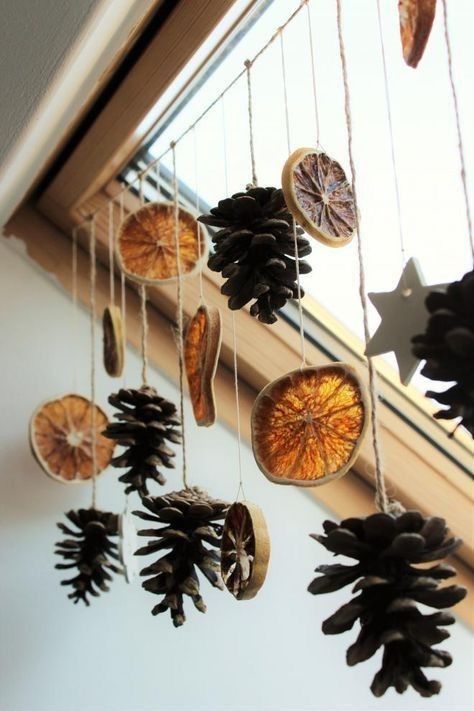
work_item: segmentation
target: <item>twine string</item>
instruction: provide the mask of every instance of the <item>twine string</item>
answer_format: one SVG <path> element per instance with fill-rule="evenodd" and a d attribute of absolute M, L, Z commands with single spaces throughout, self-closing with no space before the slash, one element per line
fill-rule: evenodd
<path fill-rule="evenodd" d="M 242 460 L 241 431 L 240 404 L 240 399 L 238 373 L 237 344 L 236 323 L 234 310 L 232 312 L 232 323 L 233 345 L 233 364 L 234 386 L 236 410 L 237 431 L 238 453 L 238 464 L 239 484 L 236 497 L 236 501 L 239 499 L 239 495 L 242 494 L 244 501 L 246 498 L 243 481 Z"/>
<path fill-rule="evenodd" d="M 187 470 L 186 445 L 185 430 L 184 407 L 184 353 L 183 330 L 183 308 L 182 279 L 180 249 L 179 222 L 178 185 L 176 166 L 176 155 L 175 144 L 171 142 L 173 171 L 173 189 L 174 211 L 174 231 L 176 258 L 177 280 L 177 339 L 179 374 L 180 408 L 180 412 L 182 431 L 182 464 L 183 486 L 188 489 Z"/>
<path fill-rule="evenodd" d="M 314 108 L 316 132 L 316 144 L 317 148 L 320 148 L 320 126 L 317 93 L 317 87 L 314 46 L 311 12 L 308 1 L 306 4 L 308 32 L 308 37 L 310 53 L 310 58 L 312 82 L 312 88 Z"/>
<path fill-rule="evenodd" d="M 160 202 L 161 198 L 162 198 L 160 181 L 161 177 L 161 171 L 160 164 L 158 161 L 154 167 L 155 171 L 156 183 L 156 196 L 157 202 Z"/>
<path fill-rule="evenodd" d="M 295 254 L 295 262 L 297 289 L 297 294 L 299 322 L 300 345 L 301 353 L 301 367 L 306 367 L 305 338 L 304 323 L 302 301 L 300 281 L 300 272 L 298 252 L 298 239 L 296 221 L 292 217 L 293 234 Z M 281 65 L 284 100 L 284 110 L 288 153 L 291 153 L 291 138 L 290 131 L 289 108 L 287 85 L 287 78 L 285 58 L 283 30 L 280 35 L 280 43 Z"/>
<path fill-rule="evenodd" d="M 109 284 L 110 300 L 110 305 L 114 305 L 115 299 L 114 256 L 114 206 L 114 202 L 110 201 L 108 205 L 108 241 L 109 263 L 109 276 L 110 280 Z"/>
<path fill-rule="evenodd" d="M 72 325 L 72 344 L 73 348 L 72 367 L 73 392 L 77 392 L 77 350 L 74 342 L 77 337 L 77 237 L 79 228 L 75 227 L 72 231 L 72 263 L 71 267 L 72 273 L 71 285 L 72 297 L 72 317 L 71 321 Z"/>
<path fill-rule="evenodd" d="M 382 23 L 380 0 L 377 0 L 377 14 L 381 56 L 383 72 L 386 109 L 389 134 L 391 157 L 393 179 L 396 202 L 399 238 L 399 244 L 401 261 L 402 279 L 406 280 L 404 269 L 407 261 L 403 225 L 398 173 L 398 166 L 396 156 L 392 112 L 392 107 L 389 86 L 387 65 Z M 405 288 L 408 286 L 405 282 Z"/>
<path fill-rule="evenodd" d="M 147 307 L 146 305 L 147 301 L 146 286 L 142 284 L 139 289 L 140 293 L 141 333 L 141 348 L 142 364 L 141 373 L 142 383 L 145 387 L 148 383 L 147 377 L 148 363 L 148 355 L 147 351 L 148 335 L 148 328 Z"/>
<path fill-rule="evenodd" d="M 356 183 L 357 179 L 353 151 L 353 139 L 352 118 L 346 54 L 342 28 L 342 15 L 341 0 L 336 0 L 338 40 L 344 91 L 344 104 L 347 133 L 349 160 L 352 178 L 357 238 L 357 249 L 359 269 L 359 293 L 363 314 L 363 322 L 364 336 L 366 343 L 370 340 L 370 335 L 368 321 L 368 304 L 366 290 L 366 280 L 362 238 L 357 200 L 357 188 Z M 371 424 L 372 440 L 375 462 L 375 502 L 378 509 L 386 513 L 399 511 L 401 506 L 398 502 L 390 501 L 386 490 L 379 439 L 378 422 L 378 402 L 376 390 L 376 374 L 374 365 L 371 357 L 367 357 L 369 381 L 369 391 L 371 414 Z"/>
<path fill-rule="evenodd" d="M 90 389 L 91 411 L 91 448 L 92 470 L 92 508 L 96 509 L 97 493 L 97 484 L 96 480 L 97 474 L 96 411 L 96 380 L 95 351 L 96 303 L 96 232 L 95 217 L 91 216 L 89 228 L 90 285 Z"/>
<path fill-rule="evenodd" d="M 258 184 L 256 170 L 255 150 L 254 139 L 254 130 L 253 121 L 254 117 L 253 110 L 252 85 L 251 76 L 252 61 L 248 59 L 245 62 L 246 73 L 247 77 L 248 121 L 249 131 L 249 143 L 251 167 L 252 179 L 252 184 L 255 188 Z"/>
<path fill-rule="evenodd" d="M 468 237 L 473 261 L 474 263 L 474 240 L 472 226 L 471 212 L 467 182 L 466 168 L 463 137 L 461 125 L 458 98 L 454 76 L 450 35 L 449 29 L 447 3 L 446 0 L 442 0 L 443 11 L 444 33 L 448 63 L 449 79 L 455 115 L 459 157 L 461 170 L 461 176 L 465 206 L 466 219 L 468 230 Z"/>
<path fill-rule="evenodd" d="M 199 168 L 198 155 L 197 132 L 196 126 L 193 129 L 193 146 L 194 160 L 195 182 L 195 209 L 198 216 L 200 213 L 199 182 Z M 205 303 L 203 288 L 203 277 L 202 270 L 203 272 L 202 255 L 201 232 L 199 225 L 199 223 L 196 223 L 196 228 L 198 251 L 198 262 L 199 266 L 198 271 L 198 276 L 200 300 L 201 305 Z"/>

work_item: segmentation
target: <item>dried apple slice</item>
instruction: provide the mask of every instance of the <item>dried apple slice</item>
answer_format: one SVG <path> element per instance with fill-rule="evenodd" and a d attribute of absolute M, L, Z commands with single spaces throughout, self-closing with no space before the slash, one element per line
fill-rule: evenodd
<path fill-rule="evenodd" d="M 116 250 L 120 264 L 126 276 L 138 283 L 153 284 L 173 280 L 178 276 L 175 235 L 175 210 L 173 202 L 147 203 L 126 218 L 121 225 L 117 234 Z M 207 247 L 204 229 L 190 212 L 180 206 L 178 213 L 180 257 L 181 276 L 191 275 L 199 268 L 207 253 Z"/>
<path fill-rule="evenodd" d="M 68 483 L 80 482 L 92 478 L 93 474 L 92 449 L 92 403 L 85 397 L 74 394 L 69 394 L 60 398 L 46 402 L 35 411 L 30 422 L 30 442 L 33 454 L 41 467 L 48 475 L 57 481 Z M 101 472 L 110 464 L 115 444 L 101 435 L 109 420 L 103 410 L 95 405 L 96 453 L 96 474 Z"/>
<path fill-rule="evenodd" d="M 120 377 L 122 373 L 124 365 L 124 340 L 122 324 L 122 318 L 120 309 L 116 305 L 111 305 L 105 308 L 103 315 L 103 356 L 105 371 L 112 377 Z"/>
<path fill-rule="evenodd" d="M 221 544 L 221 573 L 224 583 L 229 591 L 239 600 L 250 599 L 254 597 L 263 585 L 267 572 L 270 554 L 270 540 L 266 523 L 262 510 L 254 504 L 247 502 L 235 502 L 229 509 L 225 519 Z"/>
<path fill-rule="evenodd" d="M 268 384 L 257 397 L 252 410 L 251 423 L 253 452 L 258 466 L 270 481 L 280 484 L 292 484 L 300 486 L 317 486 L 338 478 L 347 472 L 354 462 L 367 427 L 368 413 L 365 389 L 353 369 L 344 363 L 317 367 L 308 367 L 293 371 Z"/>
<path fill-rule="evenodd" d="M 331 247 L 342 247 L 351 241 L 356 225 L 356 215 L 352 188 L 341 166 L 324 153 L 313 148 L 304 147 L 293 152 L 286 161 L 282 174 L 282 188 L 287 206 L 296 221 L 309 235 Z"/>
<path fill-rule="evenodd" d="M 408 66 L 415 68 L 418 64 L 422 57 L 429 37 L 435 16 L 436 6 L 436 0 L 399 0 L 398 6 L 399 12 L 400 31 L 402 46 L 404 60 Z"/>
<path fill-rule="evenodd" d="M 214 385 L 214 379 L 219 357 L 221 342 L 221 322 L 220 313 L 217 308 L 201 305 L 187 325 L 184 337 L 184 355 L 185 367 L 193 410 L 196 421 L 199 426 L 210 426 L 215 422 L 216 416 Z"/>

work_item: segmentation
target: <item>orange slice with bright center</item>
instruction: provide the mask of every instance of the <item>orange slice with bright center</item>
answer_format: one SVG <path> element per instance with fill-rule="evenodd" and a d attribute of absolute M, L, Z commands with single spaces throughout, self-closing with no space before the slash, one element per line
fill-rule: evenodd
<path fill-rule="evenodd" d="M 148 203 L 127 217 L 121 225 L 117 235 L 117 252 L 119 261 L 126 276 L 139 283 L 150 284 L 172 280 L 178 276 L 178 266 L 175 229 L 175 208 L 173 203 L 164 202 L 160 203 Z M 181 276 L 191 275 L 201 264 L 206 256 L 207 249 L 204 229 L 190 212 L 181 207 L 178 211 L 178 227 Z"/>
<path fill-rule="evenodd" d="M 348 471 L 353 464 L 367 427 L 367 408 L 365 390 L 354 370 L 344 363 L 318 367 L 308 367 L 293 371 L 267 385 L 258 396 L 253 407 L 251 420 L 253 452 L 259 468 L 274 483 L 304 486 L 317 486 L 340 477 Z"/>
<path fill-rule="evenodd" d="M 30 442 L 33 453 L 42 469 L 55 480 L 68 483 L 78 482 L 90 479 L 93 475 L 92 446 L 92 404 L 87 398 L 74 394 L 70 394 L 63 397 L 46 402 L 37 409 L 30 422 Z M 101 435 L 108 422 L 107 416 L 99 407 L 95 405 L 96 475 L 104 470 L 110 463 L 115 444 Z"/>

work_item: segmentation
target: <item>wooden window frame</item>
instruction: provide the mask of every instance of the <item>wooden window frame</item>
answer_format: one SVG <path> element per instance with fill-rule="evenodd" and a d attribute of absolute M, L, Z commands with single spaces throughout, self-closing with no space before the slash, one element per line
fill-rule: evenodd
<path fill-rule="evenodd" d="M 87 214 L 106 207 L 106 201 L 121 189 L 114 178 L 135 153 L 144 136 L 137 133 L 138 127 L 157 100 L 233 4 L 233 0 L 180 0 L 127 76 L 38 200 L 22 206 L 7 225 L 6 234 L 24 239 L 30 256 L 44 268 L 55 275 L 66 288 L 70 289 L 70 231 Z M 388 490 L 407 507 L 445 516 L 455 534 L 461 536 L 465 542 L 455 558 L 461 580 L 474 590 L 472 567 L 474 560 L 471 512 L 471 481 L 461 474 L 455 462 L 429 444 L 416 428 L 404 421 L 387 405 L 390 383 L 381 379 L 380 427 Z M 249 438 L 249 414 L 256 393 L 270 380 L 298 366 L 300 362 L 297 334 L 290 324 L 280 321 L 276 327 L 267 327 L 255 321 L 245 309 L 237 314 L 242 402 L 243 436 Z M 373 509 L 373 484 L 374 460 L 370 437 L 366 437 L 353 471 L 349 475 L 329 485 L 311 489 L 309 493 L 341 517 L 366 513 Z M 150 355 L 160 369 L 172 379 L 177 380 L 176 354 L 169 324 L 175 317 L 176 302 L 174 285 L 149 288 L 150 310 Z M 207 270 L 203 278 L 207 302 L 220 306 L 223 317 L 223 343 L 217 387 L 220 417 L 231 427 L 235 427 L 235 412 L 230 368 L 232 364 L 232 336 L 230 316 L 219 290 L 219 277 Z M 99 308 L 107 303 L 107 210 L 102 209 L 97 218 L 99 273 Z M 139 337 L 138 308 L 135 291 L 129 287 L 128 299 L 130 306 L 126 332 L 130 341 L 136 347 Z M 325 325 L 328 338 L 337 339 L 340 326 L 322 307 L 312 304 L 313 315 Z M 366 365 L 340 334 L 338 348 L 342 358 L 353 364 L 364 374 Z M 186 281 L 184 309 L 190 315 L 199 299 L 197 282 L 191 279 Z M 87 302 L 87 254 L 81 251 L 79 263 L 79 298 Z M 308 363 L 319 364 L 328 362 L 327 353 L 316 343 L 307 343 Z M 458 612 L 473 625 L 473 611 L 463 602 Z M 137 198 L 127 193 L 125 206 L 132 211 L 136 206 Z M 469 464 L 468 454 L 460 450 L 456 453 Z M 79 234 L 79 240 L 85 242 L 86 234 Z"/>

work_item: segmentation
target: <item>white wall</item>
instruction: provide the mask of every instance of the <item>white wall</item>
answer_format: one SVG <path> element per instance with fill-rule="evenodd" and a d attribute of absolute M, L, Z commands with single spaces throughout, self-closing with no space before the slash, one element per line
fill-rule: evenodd
<path fill-rule="evenodd" d="M 452 668 L 432 674 L 445 684 L 440 697 L 425 701 L 409 691 L 402 698 L 390 692 L 381 700 L 374 699 L 367 688 L 377 665 L 372 662 L 349 670 L 344 664 L 344 653 L 354 634 L 324 638 L 319 624 L 348 594 L 314 597 L 305 591 L 315 565 L 330 558 L 307 534 L 319 530 L 326 513 L 301 491 L 269 484 L 258 471 L 247 448 L 243 454 L 246 495 L 264 507 L 272 537 L 272 561 L 267 581 L 256 600 L 238 603 L 229 595 L 202 585 L 209 612 L 204 616 L 187 606 L 188 622 L 177 631 L 165 615 L 155 618 L 149 613 L 155 598 L 136 585 L 128 587 L 122 579 L 115 580 L 111 592 L 94 601 L 90 609 L 72 605 L 59 583 L 60 573 L 54 570 L 53 544 L 61 534 L 54 525 L 69 508 L 90 505 L 89 485 L 63 486 L 47 478 L 33 460 L 28 447 L 27 430 L 30 414 L 40 402 L 71 389 L 73 355 L 78 354 L 80 387 L 87 395 L 88 322 L 85 312 L 81 312 L 77 334 L 71 334 L 69 298 L 23 256 L 21 246 L 6 241 L 0 242 L 0 387 L 2 407 L 0 495 L 1 605 L 0 711 L 279 711 L 399 709 L 467 711 L 472 708 L 471 635 L 461 623 L 454 628 L 452 638 L 446 645 L 456 657 Z M 220 424 L 208 430 L 196 428 L 187 409 L 187 425 L 191 483 L 201 483 L 217 496 L 232 499 L 237 490 L 236 439 Z M 99 506 L 120 512 L 124 496 L 113 469 L 99 479 Z M 163 395 L 177 400 L 176 388 L 156 372 L 150 379 Z M 116 385 L 99 367 L 98 393 L 101 404 Z M 128 356 L 127 380 L 130 385 L 139 383 L 139 364 L 135 353 Z M 179 469 L 169 477 L 169 489 L 180 487 Z"/>

